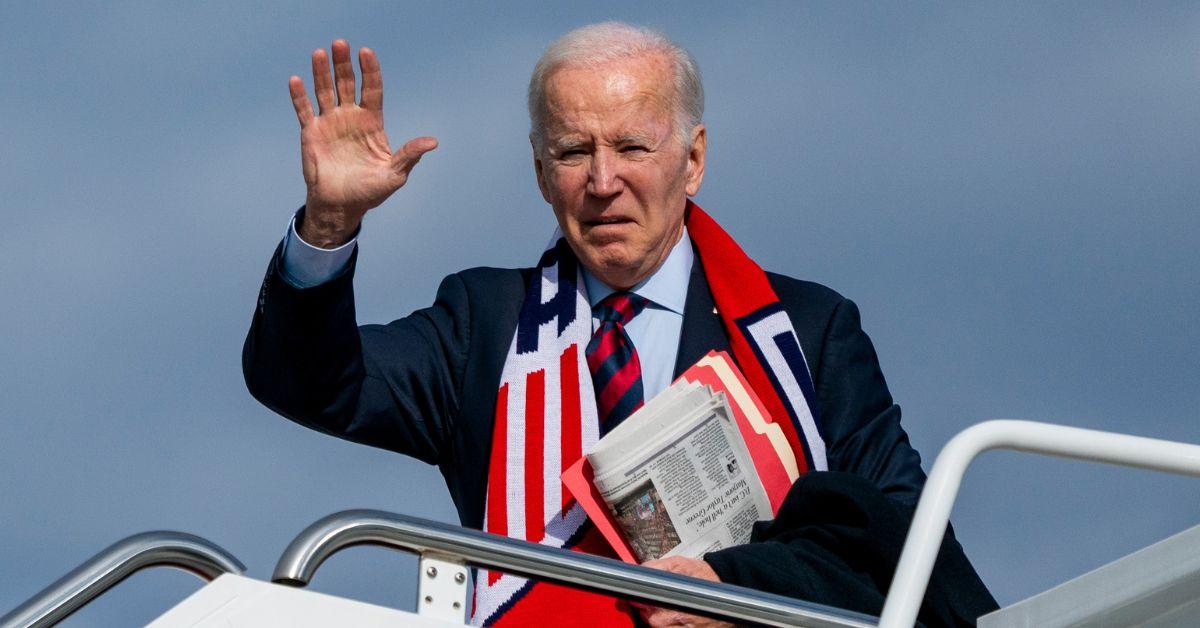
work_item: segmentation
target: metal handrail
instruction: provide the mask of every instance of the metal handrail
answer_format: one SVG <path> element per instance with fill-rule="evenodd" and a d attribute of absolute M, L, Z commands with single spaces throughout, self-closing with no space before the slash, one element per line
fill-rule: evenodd
<path fill-rule="evenodd" d="M 351 510 L 332 514 L 310 525 L 291 542 L 278 562 L 271 579 L 276 583 L 302 587 L 310 582 L 318 567 L 330 556 L 347 547 L 366 544 L 459 557 L 472 564 L 573 587 L 613 594 L 634 600 L 737 621 L 746 621 L 778 626 L 843 627 L 867 628 L 875 625 L 874 617 L 736 586 L 712 582 L 563 549 L 549 547 L 408 516 L 373 510 Z"/>
<path fill-rule="evenodd" d="M 246 567 L 226 550 L 201 537 L 185 533 L 169 531 L 156 531 L 133 535 L 117 542 L 102 551 L 0 618 L 0 628 L 24 628 L 52 626 L 134 573 L 150 567 L 167 566 L 185 570 L 205 580 L 210 581 L 225 573 L 243 573 Z"/>
<path fill-rule="evenodd" d="M 333 554 L 349 546 L 369 544 L 459 558 L 470 563 L 519 575 L 711 616 L 777 626 L 844 627 L 866 628 L 877 625 L 870 616 L 727 584 L 716 583 L 562 549 L 543 546 L 422 519 L 374 510 L 353 510 L 332 514 L 311 525 L 291 542 L 277 564 L 272 578 L 275 583 L 306 587 L 321 564 Z M 925 485 L 878 624 L 880 628 L 905 628 L 914 625 L 957 493 L 969 464 L 986 450 L 1005 449 L 1196 476 L 1200 476 L 1200 445 L 1190 444 L 1027 421 L 997 420 L 981 423 L 959 433 L 940 452 Z M 246 570 L 234 556 L 203 538 L 179 532 L 146 532 L 118 541 L 1 618 L 0 628 L 52 626 L 138 570 L 156 566 L 178 567 L 206 580 Z"/>
<path fill-rule="evenodd" d="M 914 625 L 961 481 L 969 464 L 983 452 L 994 449 L 1004 449 L 1196 476 L 1200 476 L 1200 446 L 1156 439 L 1027 421 L 1011 420 L 993 420 L 978 424 L 959 433 L 942 449 L 933 466 L 920 498 L 880 619 L 879 628 L 908 628 Z"/>

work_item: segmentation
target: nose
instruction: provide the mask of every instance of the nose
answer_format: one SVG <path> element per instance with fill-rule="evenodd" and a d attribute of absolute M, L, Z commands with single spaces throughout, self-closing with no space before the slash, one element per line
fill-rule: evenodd
<path fill-rule="evenodd" d="M 600 198 L 607 198 L 617 195 L 623 190 L 624 182 L 618 171 L 618 159 L 608 150 L 596 150 L 592 156 L 589 171 L 589 177 L 587 191 L 590 195 Z"/>

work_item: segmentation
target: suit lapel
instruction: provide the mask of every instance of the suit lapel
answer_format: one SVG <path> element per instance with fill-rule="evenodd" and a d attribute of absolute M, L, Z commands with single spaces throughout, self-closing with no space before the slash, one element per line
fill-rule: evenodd
<path fill-rule="evenodd" d="M 719 316 L 714 311 L 713 297 L 706 281 L 702 261 L 696 250 L 690 276 L 682 326 L 673 377 L 676 378 L 711 350 L 730 352 L 729 342 Z"/>

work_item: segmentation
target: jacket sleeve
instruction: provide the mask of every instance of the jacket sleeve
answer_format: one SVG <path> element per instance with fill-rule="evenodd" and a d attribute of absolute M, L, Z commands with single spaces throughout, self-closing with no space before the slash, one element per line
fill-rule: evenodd
<path fill-rule="evenodd" d="M 458 274 L 443 279 L 434 304 L 386 325 L 356 326 L 352 281 L 357 251 L 344 272 L 330 281 L 311 288 L 298 289 L 284 280 L 280 272 L 281 252 L 278 248 L 270 263 L 243 351 L 243 373 L 251 394 L 270 409 L 302 425 L 352 441 L 396 451 L 435 465 L 442 459 L 456 414 L 468 347 L 469 306 L 466 288 Z"/>
<path fill-rule="evenodd" d="M 901 408 L 894 403 L 882 374 L 873 344 L 861 327 L 858 308 L 851 300 L 841 299 L 832 313 L 824 339 L 819 372 L 813 374 L 818 395 L 821 432 L 826 444 L 829 470 L 848 472 L 871 481 L 885 494 L 911 507 L 915 504 L 925 480 L 918 455 L 900 424 Z"/>
<path fill-rule="evenodd" d="M 758 523 L 750 543 L 710 553 L 704 557 L 722 581 L 866 613 L 878 615 L 909 526 L 911 513 L 925 480 L 918 457 L 900 424 L 900 410 L 890 395 L 870 339 L 862 329 L 858 309 L 852 301 L 837 296 L 820 337 L 820 352 L 814 377 L 819 404 L 821 434 L 826 444 L 829 472 L 811 472 L 801 477 L 793 486 L 774 521 Z M 976 616 L 997 607 L 949 529 L 922 610 L 921 621 L 927 625 L 973 625 Z"/>

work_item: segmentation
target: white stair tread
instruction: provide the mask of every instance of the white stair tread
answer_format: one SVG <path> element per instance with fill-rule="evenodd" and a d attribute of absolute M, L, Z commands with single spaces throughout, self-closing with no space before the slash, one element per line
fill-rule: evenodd
<path fill-rule="evenodd" d="M 352 626 L 367 628 L 404 626 L 438 628 L 463 625 L 420 616 L 412 613 L 292 587 L 265 582 L 233 574 L 225 574 L 208 584 L 149 624 L 149 628 L 251 628 L 312 628 L 334 626 Z"/>

